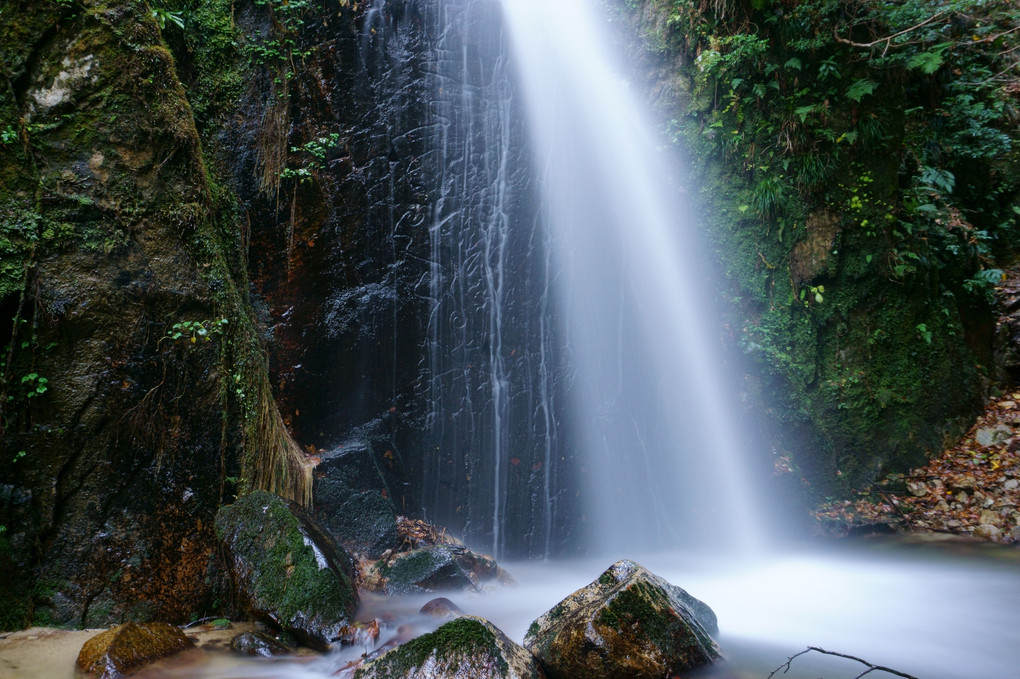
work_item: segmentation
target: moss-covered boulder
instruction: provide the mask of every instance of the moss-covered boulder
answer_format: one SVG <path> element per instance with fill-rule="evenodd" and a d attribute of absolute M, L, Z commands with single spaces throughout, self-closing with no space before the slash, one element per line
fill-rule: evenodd
<path fill-rule="evenodd" d="M 613 565 L 592 583 L 567 597 L 532 624 L 524 640 L 525 645 L 538 659 L 551 679 L 566 679 L 576 677 L 635 679 L 686 676 L 689 671 L 708 664 L 720 657 L 719 649 L 709 635 L 716 630 L 715 616 L 710 608 L 681 589 L 656 576 L 632 561 L 624 560 Z"/>
<path fill-rule="evenodd" d="M 6 79 L 0 97 L 0 323 L 6 347 L 0 389 L 0 533 L 0 629 L 32 624 L 101 627 L 129 620 L 161 620 L 178 623 L 215 610 L 224 597 L 212 518 L 240 486 L 268 488 L 304 500 L 311 486 L 300 452 L 287 434 L 272 396 L 264 352 L 250 306 L 237 201 L 204 151 L 182 74 L 216 75 L 230 59 L 209 60 L 181 71 L 167 43 L 183 33 L 169 23 L 165 34 L 148 4 L 134 0 L 78 0 L 71 2 L 4 3 L 0 27 L 0 58 Z M 225 25 L 234 21 L 230 2 L 189 2 L 189 39 L 205 40 L 203 22 L 215 13 Z"/>
<path fill-rule="evenodd" d="M 387 652 L 358 669 L 354 676 L 358 679 L 394 679 L 401 677 L 420 679 L 436 679 L 468 677 L 475 679 L 537 679 L 545 676 L 535 658 L 522 647 L 513 642 L 497 628 L 487 621 L 476 617 L 462 617 L 447 623 L 434 632 L 418 637 Z"/>
<path fill-rule="evenodd" d="M 99 679 L 111 679 L 129 674 L 152 662 L 194 646 L 193 642 L 178 628 L 166 623 L 126 623 L 96 635 L 85 642 L 75 663 L 80 670 Z"/>
<path fill-rule="evenodd" d="M 353 565 L 349 555 L 320 529 L 295 505 L 265 491 L 255 491 L 217 512 L 215 527 L 226 553 L 240 607 L 268 625 L 292 634 L 301 642 L 314 648 L 325 649 L 335 642 L 348 638 L 353 615 L 359 602 L 353 575 Z"/>

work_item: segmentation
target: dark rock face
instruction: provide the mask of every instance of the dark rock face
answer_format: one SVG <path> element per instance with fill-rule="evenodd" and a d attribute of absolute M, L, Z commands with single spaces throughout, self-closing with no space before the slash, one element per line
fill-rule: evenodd
<path fill-rule="evenodd" d="M 689 671 L 712 662 L 720 657 L 719 649 L 709 634 L 717 630 L 715 615 L 707 605 L 631 561 L 620 561 L 609 568 L 594 582 L 569 596 L 533 623 L 525 638 L 525 647 L 536 655 L 546 672 L 552 679 L 569 679 L 575 677 L 620 678 L 653 678 L 685 676 Z"/>
<path fill-rule="evenodd" d="M 241 607 L 258 619 L 275 628 L 294 635 L 301 642 L 314 648 L 327 649 L 332 643 L 350 638 L 352 618 L 359 601 L 350 557 L 295 506 L 266 491 L 255 491 L 219 511 L 216 518 L 216 531 L 225 549 Z"/>
<path fill-rule="evenodd" d="M 462 617 L 447 623 L 434 632 L 409 641 L 367 663 L 355 672 L 356 679 L 376 679 L 402 677 L 422 679 L 451 679 L 465 677 L 476 679 L 539 679 L 545 676 L 534 657 L 523 648 L 513 642 L 488 621 L 474 617 Z"/>
<path fill-rule="evenodd" d="M 399 546 L 401 539 L 398 533 L 396 513 L 390 499 L 393 495 L 370 444 L 366 442 L 349 442 L 325 455 L 315 469 L 314 499 L 316 515 L 324 528 L 351 553 L 377 559 L 385 551 Z"/>
<path fill-rule="evenodd" d="M 230 642 L 230 649 L 243 655 L 263 657 L 271 657 L 290 654 L 290 650 L 287 646 L 268 634 L 257 632 L 246 632 L 233 637 Z"/>
<path fill-rule="evenodd" d="M 303 27 L 296 39 L 308 56 L 289 84 L 287 147 L 296 148 L 334 133 L 340 138 L 307 181 L 286 180 L 269 196 L 251 179 L 259 174 L 257 158 L 243 150 L 258 147 L 262 121 L 278 99 L 266 90 L 248 92 L 245 122 L 231 131 L 235 176 L 252 221 L 251 271 L 260 295 L 266 300 L 273 334 L 273 372 L 285 415 L 300 440 L 326 450 L 355 437 L 369 442 L 398 514 L 417 515 L 423 506 L 430 518 L 470 541 L 492 545 L 492 552 L 544 553 L 565 543 L 574 525 L 565 490 L 570 456 L 553 423 L 562 420 L 566 405 L 562 347 L 555 341 L 556 311 L 545 293 L 551 273 L 531 181 L 527 136 L 499 31 L 499 6 L 494 0 L 363 3 L 356 17 L 327 14 Z M 374 512 L 383 508 L 378 498 L 364 497 Z M 306 159 L 298 152 L 287 159 L 296 168 Z M 266 21 L 252 11 L 240 21 Z"/>
<path fill-rule="evenodd" d="M 80 670 L 99 679 L 113 679 L 132 673 L 145 665 L 194 646 L 193 642 L 177 627 L 164 623 L 127 623 L 101 633 L 90 639 L 84 644 L 75 663 Z"/>
<path fill-rule="evenodd" d="M 138 2 L 84 2 L 75 4 L 27 3 L 0 25 L 0 53 L 11 85 L 0 94 L 0 127 L 18 133 L 0 155 L 0 327 L 13 347 L 3 369 L 0 523 L 7 529 L 0 539 L 0 628 L 29 624 L 98 625 L 129 619 L 185 620 L 193 613 L 212 609 L 220 584 L 211 518 L 229 490 L 227 477 L 244 477 L 245 413 L 262 413 L 275 441 L 286 440 L 269 393 L 264 361 L 242 296 L 246 283 L 230 255 L 232 219 L 222 191 L 210 183 L 192 113 L 155 19 Z M 173 339 L 170 333 L 182 322 L 197 330 Z M 252 433 L 246 444 L 268 450 L 260 436 Z"/>

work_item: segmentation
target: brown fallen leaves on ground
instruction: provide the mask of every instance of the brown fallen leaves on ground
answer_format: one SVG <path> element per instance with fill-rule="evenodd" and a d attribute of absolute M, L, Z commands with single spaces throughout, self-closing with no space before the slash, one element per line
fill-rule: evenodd
<path fill-rule="evenodd" d="M 905 475 L 892 475 L 862 493 L 858 499 L 827 503 L 814 511 L 820 530 L 824 535 L 845 535 L 876 527 L 908 532 L 939 532 L 969 535 L 1001 543 L 1020 542 L 1020 436 L 1017 432 L 1020 424 L 1020 390 L 991 400 L 982 416 L 959 444 L 928 464 Z"/>

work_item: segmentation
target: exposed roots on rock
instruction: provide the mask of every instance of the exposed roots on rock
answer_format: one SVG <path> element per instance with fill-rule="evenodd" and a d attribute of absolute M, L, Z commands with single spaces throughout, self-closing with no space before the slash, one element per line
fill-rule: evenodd
<path fill-rule="evenodd" d="M 282 173 L 286 166 L 288 158 L 287 142 L 290 119 L 289 98 L 285 83 L 281 92 L 274 87 L 270 95 L 272 102 L 265 110 L 257 136 L 257 160 L 259 172 L 258 180 L 260 189 L 265 195 L 275 198 L 279 195 Z"/>
<path fill-rule="evenodd" d="M 268 379 L 261 379 L 259 383 L 258 405 L 253 433 L 255 440 L 247 442 L 250 449 L 246 456 L 246 478 L 250 480 L 250 488 L 267 490 L 306 507 L 312 506 L 313 467 L 287 430 L 274 400 Z"/>

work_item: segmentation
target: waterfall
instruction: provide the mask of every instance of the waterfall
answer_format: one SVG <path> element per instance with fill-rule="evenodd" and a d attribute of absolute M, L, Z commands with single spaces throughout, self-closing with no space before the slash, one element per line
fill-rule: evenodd
<path fill-rule="evenodd" d="M 420 387 L 427 404 L 427 431 L 422 462 L 424 509 L 427 517 L 496 554 L 558 554 L 570 537 L 587 548 L 653 548 L 694 541 L 748 543 L 756 533 L 752 496 L 734 423 L 710 311 L 700 307 L 716 287 L 700 259 L 674 170 L 628 86 L 591 0 L 439 0 L 427 4 L 430 41 L 429 131 L 434 172 L 429 209 L 428 324 Z"/>
<path fill-rule="evenodd" d="M 428 517 L 501 556 L 508 549 L 526 553 L 547 553 L 555 540 L 557 437 L 555 426 L 557 353 L 551 320 L 550 274 L 545 237 L 535 218 L 524 129 L 500 28 L 499 6 L 494 2 L 449 1 L 434 3 L 433 96 L 430 125 L 436 170 L 429 229 L 429 296 L 426 382 L 428 440 L 424 463 L 425 506 Z"/>
<path fill-rule="evenodd" d="M 733 417 L 719 350 L 713 341 L 711 310 L 703 308 L 715 288 L 691 232 L 696 227 L 679 196 L 675 170 L 658 147 L 649 122 L 611 52 L 612 41 L 599 29 L 605 25 L 591 0 L 504 0 L 502 4 L 520 77 L 543 202 L 543 216 L 561 274 L 556 291 L 568 313 L 566 336 L 577 370 L 570 422 L 561 434 L 576 439 L 583 452 L 585 503 L 589 543 L 630 548 L 663 546 L 683 539 L 746 544 L 754 540 L 754 499 Z"/>

